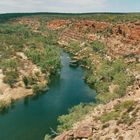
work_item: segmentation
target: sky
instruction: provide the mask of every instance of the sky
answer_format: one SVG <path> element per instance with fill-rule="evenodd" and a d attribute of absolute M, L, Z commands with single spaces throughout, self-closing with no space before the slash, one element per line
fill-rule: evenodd
<path fill-rule="evenodd" d="M 13 13 L 32 12 L 50 12 L 69 13 L 79 13 L 98 12 L 140 12 L 140 0 L 0 0 L 0 13 Z"/>

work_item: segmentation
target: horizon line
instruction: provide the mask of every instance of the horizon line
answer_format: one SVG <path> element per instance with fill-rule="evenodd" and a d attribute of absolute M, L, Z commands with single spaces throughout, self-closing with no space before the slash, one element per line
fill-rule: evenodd
<path fill-rule="evenodd" d="M 7 13 L 0 13 L 0 15 L 9 14 L 73 14 L 73 15 L 77 14 L 81 15 L 79 14 L 136 14 L 140 13 L 140 12 L 79 12 L 75 13 L 74 11 L 74 13 L 68 12 L 12 12 L 14 13 L 10 12 L 5 12 Z"/>

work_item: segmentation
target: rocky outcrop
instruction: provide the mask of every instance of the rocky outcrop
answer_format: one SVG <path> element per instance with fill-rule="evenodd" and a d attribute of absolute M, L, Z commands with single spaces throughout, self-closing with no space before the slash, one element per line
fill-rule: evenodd
<path fill-rule="evenodd" d="M 8 104 L 9 106 L 11 102 L 25 97 L 28 96 L 34 95 L 36 93 L 34 93 L 32 85 L 31 85 L 28 80 L 28 85 L 25 85 L 24 80 L 25 77 L 28 78 L 32 79 L 35 78 L 38 85 L 41 85 L 45 87 L 47 86 L 48 82 L 46 78 L 46 75 L 42 73 L 40 68 L 27 58 L 27 56 L 22 52 L 16 52 L 15 58 L 19 60 L 22 64 L 21 66 L 17 68 L 18 74 L 19 75 L 15 84 L 11 87 L 6 83 L 4 81 L 5 76 L 2 69 L 0 69 L 0 102 L 4 102 L 7 107 Z"/>
<path fill-rule="evenodd" d="M 59 20 L 53 20 L 47 23 L 47 27 L 51 30 L 57 30 L 65 27 L 69 25 L 71 22 L 70 20 L 63 20 L 57 19 Z"/>
<path fill-rule="evenodd" d="M 82 139 L 109 140 L 107 139 L 112 140 L 136 140 L 140 139 L 140 121 L 139 117 L 140 113 L 139 107 L 140 109 L 140 90 L 138 90 L 133 94 L 129 95 L 119 99 L 117 99 L 105 105 L 99 105 L 93 109 L 92 113 L 86 115 L 86 117 L 81 121 L 74 124 L 72 129 L 69 131 L 65 132 L 59 136 L 54 139 L 57 140 L 66 140 L 73 139 L 77 140 Z M 103 123 L 98 118 L 104 114 L 114 111 L 114 108 L 115 106 L 128 101 L 133 101 L 137 103 L 132 107 L 134 107 L 132 112 L 132 110 L 128 113 L 130 116 L 129 120 L 133 122 L 130 124 L 126 124 L 125 121 L 120 121 L 120 119 L 113 119 Z M 132 116 L 134 115 L 133 121 L 130 119 L 132 114 Z M 124 110 L 123 114 L 126 111 L 126 114 L 128 110 L 125 110 Z M 119 114 L 120 116 L 122 115 L 120 114 Z"/>
<path fill-rule="evenodd" d="M 54 139 L 57 140 L 68 140 L 72 139 L 77 140 L 81 139 L 110 140 L 136 140 L 140 139 L 140 121 L 139 116 L 140 112 L 139 107 L 140 109 L 140 82 L 139 73 L 135 68 L 134 71 L 129 72 L 128 68 L 128 76 L 132 74 L 135 78 L 135 82 L 129 87 L 127 87 L 126 94 L 123 98 L 116 99 L 106 104 L 101 104 L 94 108 L 92 112 L 88 114 L 83 120 L 73 125 L 72 129 L 63 133 L 59 136 Z M 64 47 L 67 51 L 67 44 L 72 41 L 79 41 L 81 45 L 86 40 L 90 41 L 98 40 L 106 44 L 107 52 L 103 59 L 107 59 L 106 58 L 110 61 L 119 57 L 124 58 L 125 63 L 135 63 L 140 62 L 140 42 L 139 25 L 140 27 L 139 21 L 131 23 L 129 22 L 124 24 L 122 23 L 117 23 L 113 25 L 106 23 L 100 23 L 95 21 L 87 20 L 81 20 L 81 21 L 73 23 L 68 29 L 64 30 L 60 36 L 59 41 L 61 45 L 62 41 L 65 45 Z M 82 48 L 75 54 L 74 58 L 77 60 L 82 60 L 88 58 L 91 64 L 96 65 L 97 69 L 100 68 L 100 59 L 97 55 L 92 53 L 93 49 L 89 46 L 80 47 Z M 117 118 L 113 119 L 110 119 L 111 115 L 115 116 L 114 110 L 115 106 L 116 106 L 128 101 L 131 101 L 137 103 L 130 109 L 125 109 L 119 114 Z M 109 87 L 109 93 L 113 93 L 119 86 L 112 83 Z M 102 115 L 106 115 L 111 113 L 109 117 L 109 121 L 103 122 L 99 119 Z M 107 35 L 103 34 L 109 29 L 112 31 Z M 72 50 L 68 48 L 69 52 L 72 52 Z"/>
<path fill-rule="evenodd" d="M 113 34 L 118 35 L 122 35 L 126 39 L 131 42 L 135 42 L 135 43 L 139 41 L 140 41 L 140 21 L 136 21 L 138 22 L 131 23 L 127 23 L 123 24 L 125 23 L 115 25 L 112 29 L 113 33 Z"/>
<path fill-rule="evenodd" d="M 12 21 L 16 24 L 19 23 L 20 24 L 28 26 L 33 29 L 32 30 L 32 31 L 37 32 L 38 32 L 40 25 L 40 23 L 38 19 L 36 18 L 32 18 L 22 17 L 24 18 L 20 18 L 15 21 Z"/>
<path fill-rule="evenodd" d="M 59 36 L 59 43 L 64 45 L 68 45 L 71 42 L 80 41 L 78 42 L 83 42 L 87 40 L 90 41 L 99 40 L 105 43 L 108 47 L 108 55 L 112 56 L 110 57 L 126 56 L 135 55 L 139 57 L 140 47 L 140 28 L 139 21 L 132 23 L 126 23 L 116 24 L 112 25 L 111 23 L 103 22 L 99 22 L 91 20 L 82 20 L 78 21 L 74 20 L 69 27 L 64 30 Z M 131 62 L 131 60 L 127 60 L 130 62 Z M 108 34 L 107 36 L 105 35 Z M 108 33 L 109 31 L 109 35 Z"/>
<path fill-rule="evenodd" d="M 85 40 L 86 39 L 92 41 L 96 40 L 97 39 L 97 35 L 94 33 L 101 32 L 102 32 L 106 30 L 110 25 L 110 23 L 104 22 L 99 22 L 92 20 L 74 20 L 73 22 L 72 20 L 70 26 L 63 31 L 60 35 L 59 42 L 62 42 L 60 43 L 66 45 L 72 41 L 74 42 L 77 41 L 84 42 Z"/>
<path fill-rule="evenodd" d="M 87 138 L 91 137 L 93 133 L 92 132 L 92 126 L 91 126 L 87 124 L 80 126 L 74 131 L 74 138 Z"/>

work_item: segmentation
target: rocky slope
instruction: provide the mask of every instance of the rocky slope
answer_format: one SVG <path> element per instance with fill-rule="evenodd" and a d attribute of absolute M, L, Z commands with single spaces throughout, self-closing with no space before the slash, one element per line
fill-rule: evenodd
<path fill-rule="evenodd" d="M 135 94 L 133 95 L 128 95 L 120 99 L 117 99 L 105 105 L 99 105 L 93 109 L 93 111 L 86 115 L 84 119 L 81 121 L 75 124 L 71 130 L 65 132 L 59 136 L 55 138 L 55 140 L 59 140 L 78 139 L 86 139 L 105 140 L 138 140 L 140 137 L 140 120 L 139 116 L 140 112 L 140 98 L 139 93 L 140 95 L 140 90 L 136 90 Z M 121 112 L 120 111 L 117 115 L 117 111 L 113 108 L 118 108 L 116 107 L 122 105 L 123 106 Z M 127 104 L 129 105 L 124 105 Z"/>
<path fill-rule="evenodd" d="M 120 98 L 115 99 L 106 104 L 101 104 L 96 107 L 83 118 L 80 122 L 73 124 L 73 127 L 68 131 L 63 132 L 62 134 L 53 139 L 58 140 L 81 139 L 110 140 L 136 140 L 140 139 L 140 120 L 139 116 L 140 112 L 140 77 L 139 79 L 140 73 L 139 68 L 135 67 L 140 63 L 140 39 L 139 41 L 140 35 L 140 21 L 122 23 L 118 23 L 114 24 L 106 22 L 98 22 L 90 20 L 85 20 L 77 21 L 75 20 L 60 34 L 59 43 L 65 50 L 73 54 L 74 56 L 73 58 L 79 61 L 89 58 L 91 61 L 90 66 L 86 65 L 85 69 L 90 69 L 91 65 L 96 66 L 96 69 L 100 69 L 100 65 L 103 58 L 112 62 L 113 61 L 122 58 L 127 65 L 132 65 L 130 64 L 136 65 L 131 70 L 129 66 L 126 67 L 128 72 L 127 76 L 133 75 L 135 80 L 130 86 L 126 88 L 125 92 L 126 92 L 124 96 Z M 106 50 L 105 55 L 95 54 L 89 45 L 85 45 L 85 43 L 94 41 L 98 40 L 104 44 L 105 44 Z M 70 48 L 69 45 L 70 42 L 76 42 L 80 43 L 78 51 L 76 48 Z M 110 84 L 109 88 L 109 92 L 112 93 L 114 89 Z"/>

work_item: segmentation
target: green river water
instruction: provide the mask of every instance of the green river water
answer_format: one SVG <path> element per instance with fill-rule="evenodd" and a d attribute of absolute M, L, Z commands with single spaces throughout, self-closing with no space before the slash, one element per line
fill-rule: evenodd
<path fill-rule="evenodd" d="M 51 83 L 49 91 L 47 91 L 47 93 L 34 97 L 30 97 L 22 100 L 16 101 L 7 112 L 3 113 L 0 114 L 0 140 L 43 140 L 44 137 L 46 133 L 51 133 L 50 127 L 51 128 L 56 129 L 57 125 L 57 120 L 58 116 L 68 113 L 68 109 L 80 103 L 84 103 L 95 102 L 95 92 L 91 89 L 89 87 L 84 81 L 83 79 L 84 75 L 84 72 L 81 67 L 75 68 L 69 67 L 69 63 L 70 59 L 68 54 L 63 52 L 61 58 L 62 67 L 61 71 L 60 76 L 54 78 Z"/>

